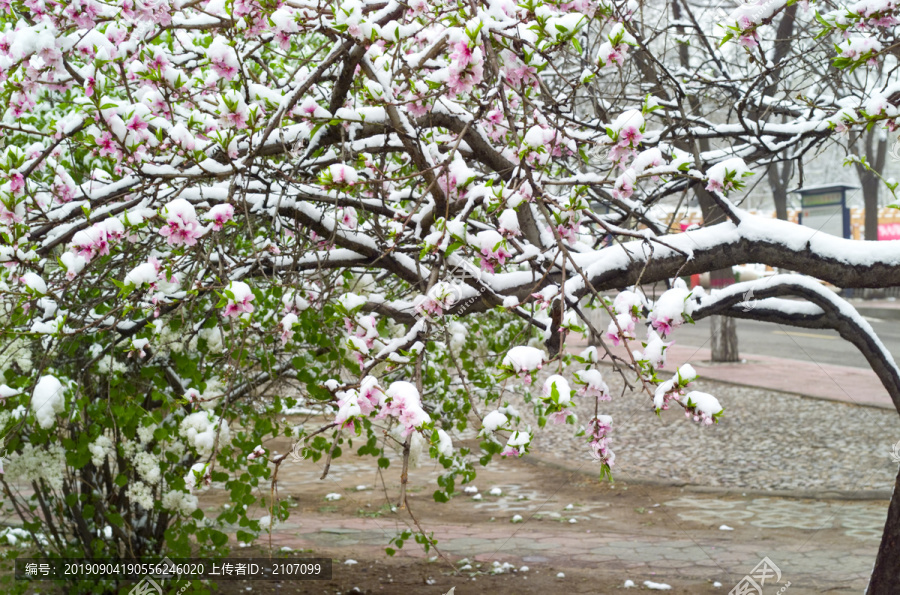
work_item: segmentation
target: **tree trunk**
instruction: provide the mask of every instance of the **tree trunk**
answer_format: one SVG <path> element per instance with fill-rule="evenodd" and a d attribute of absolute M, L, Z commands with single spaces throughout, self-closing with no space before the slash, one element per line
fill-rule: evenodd
<path fill-rule="evenodd" d="M 710 338 L 711 350 L 711 362 L 739 362 L 738 340 L 735 318 L 714 315 L 711 319 L 711 334 Z M 728 286 L 734 282 L 734 276 L 731 268 L 712 271 L 710 275 L 711 289 L 717 289 Z"/>
<path fill-rule="evenodd" d="M 779 220 L 788 220 L 787 208 L 788 186 L 793 168 L 791 161 L 780 165 L 778 163 L 769 165 L 767 175 L 770 188 L 772 192 L 773 200 L 775 206 L 776 216 Z"/>
<path fill-rule="evenodd" d="M 721 317 L 715 316 L 711 324 L 712 361 L 738 361 L 738 344 L 734 321 L 716 320 Z M 693 188 L 702 212 L 704 226 L 708 227 L 727 220 L 726 214 L 717 204 L 710 192 L 706 190 L 703 184 L 694 184 Z M 710 271 L 711 288 L 718 288 L 732 284 L 734 279 L 731 267 L 721 270 Z M 694 153 L 696 165 L 700 166 L 700 154 L 709 151 L 711 147 L 708 138 L 699 138 L 694 146 L 683 148 Z M 679 56 L 681 64 L 686 69 L 691 69 L 687 44 L 679 44 Z M 697 95 L 687 95 L 688 102 L 693 113 L 701 113 L 701 101 Z M 681 22 L 681 9 L 678 2 L 672 2 L 674 20 Z M 679 28 L 679 34 L 683 34 L 683 28 Z"/>
<path fill-rule="evenodd" d="M 877 240 L 880 179 L 872 172 L 867 170 L 864 166 L 857 163 L 856 167 L 863 195 L 865 210 L 865 222 L 864 240 Z M 866 156 L 871 168 L 878 172 L 883 172 L 887 154 L 887 137 L 874 127 L 859 138 L 863 150 L 862 154 Z"/>
<path fill-rule="evenodd" d="M 873 241 L 878 239 L 878 220 L 879 198 L 879 179 L 870 173 L 866 172 L 865 176 L 861 176 L 861 183 L 864 201 L 865 215 L 864 223 L 865 227 L 864 235 L 864 239 Z"/>
<path fill-rule="evenodd" d="M 738 342 L 735 318 L 719 316 L 712 316 L 711 321 L 711 362 L 739 362 Z M 710 272 L 710 285 L 712 290 L 723 288 L 734 283 L 734 275 L 731 267 L 723 269 L 715 270 Z"/>
<path fill-rule="evenodd" d="M 739 361 L 738 343 L 735 318 L 717 315 L 710 318 L 711 324 L 711 360 L 715 362 L 735 362 Z"/>
<path fill-rule="evenodd" d="M 881 542 L 870 581 L 866 593 L 870 595 L 892 595 L 896 593 L 900 584 L 900 469 L 895 483 Z"/>

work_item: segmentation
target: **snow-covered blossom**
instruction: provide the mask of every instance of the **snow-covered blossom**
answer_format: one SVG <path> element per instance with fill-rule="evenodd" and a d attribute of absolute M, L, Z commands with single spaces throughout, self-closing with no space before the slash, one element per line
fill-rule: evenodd
<path fill-rule="evenodd" d="M 504 237 L 512 237 L 519 236 L 521 232 L 516 211 L 512 209 L 507 209 L 503 211 L 499 217 L 499 225 L 498 230 Z"/>
<path fill-rule="evenodd" d="M 437 429 L 438 441 L 437 449 L 440 455 L 446 457 L 451 457 L 453 454 L 453 446 L 451 437 L 442 429 Z"/>
<path fill-rule="evenodd" d="M 189 446 L 193 448 L 201 455 L 208 455 L 212 453 L 218 434 L 218 443 L 220 448 L 230 442 L 230 434 L 229 427 L 217 416 L 210 412 L 204 411 L 200 411 L 186 415 L 179 425 L 179 435 L 186 439 Z"/>
<path fill-rule="evenodd" d="M 666 350 L 673 342 L 664 342 L 658 334 L 652 330 L 648 330 L 648 336 L 642 352 L 636 352 L 636 360 L 640 362 L 644 362 L 648 365 L 655 368 L 664 368 L 666 360 Z"/>
<path fill-rule="evenodd" d="M 509 421 L 506 415 L 498 410 L 494 410 L 489 413 L 483 418 L 482 423 L 483 428 L 488 432 L 492 432 L 505 425 Z"/>
<path fill-rule="evenodd" d="M 32 291 L 37 294 L 42 295 L 47 293 L 47 286 L 45 281 L 38 274 L 28 271 L 20 278 L 20 282 L 22 283 Z"/>
<path fill-rule="evenodd" d="M 294 334 L 293 326 L 298 323 L 298 318 L 296 314 L 292 313 L 287 313 L 282 319 L 280 323 L 281 330 L 280 337 L 281 345 L 284 346 L 291 340 Z"/>
<path fill-rule="evenodd" d="M 76 255 L 81 257 L 86 262 L 90 262 L 94 257 L 106 255 L 110 254 L 110 247 L 105 227 L 98 223 L 91 226 L 86 229 L 78 231 L 73 237 L 70 246 Z"/>
<path fill-rule="evenodd" d="M 359 177 L 355 169 L 344 164 L 332 164 L 328 169 L 324 170 L 320 176 L 320 180 L 324 185 L 345 186 L 352 186 L 358 183 Z"/>
<path fill-rule="evenodd" d="M 480 248 L 480 252 L 483 256 L 481 268 L 488 272 L 495 272 L 497 266 L 502 266 L 511 255 L 507 248 L 505 239 L 496 231 L 492 230 L 485 230 L 477 234 L 477 238 Z"/>
<path fill-rule="evenodd" d="M 41 428 L 48 429 L 54 426 L 56 422 L 56 415 L 63 412 L 65 408 L 64 387 L 60 380 L 50 374 L 41 377 L 35 387 L 31 401 L 31 408 L 36 420 Z"/>
<path fill-rule="evenodd" d="M 222 229 L 226 223 L 232 219 L 234 214 L 234 207 L 229 204 L 219 204 L 211 208 L 204 216 L 204 220 L 209 221 L 211 224 L 213 229 L 218 231 Z"/>
<path fill-rule="evenodd" d="M 626 199 L 632 195 L 634 191 L 636 179 L 636 174 L 634 169 L 629 168 L 616 179 L 614 189 L 612 193 L 615 198 Z"/>
<path fill-rule="evenodd" d="M 526 431 L 514 430 L 511 434 L 504 449 L 501 453 L 501 456 L 507 457 L 512 456 L 522 456 L 526 451 L 532 439 L 531 433 Z"/>
<path fill-rule="evenodd" d="M 686 393 L 686 389 L 697 376 L 695 369 L 689 364 L 685 364 L 680 367 L 672 378 L 661 383 L 656 388 L 654 396 L 654 408 L 658 411 L 668 409 L 668 404 L 670 400 L 679 398 Z"/>
<path fill-rule="evenodd" d="M 684 395 L 678 395 L 675 399 L 684 406 L 686 416 L 705 425 L 710 425 L 717 421 L 718 416 L 722 413 L 723 409 L 716 398 L 710 394 L 698 391 L 691 391 Z"/>
<path fill-rule="evenodd" d="M 615 458 L 615 453 L 608 446 L 608 439 L 607 434 L 611 430 L 613 421 L 611 416 L 605 415 L 599 415 L 590 419 L 585 432 L 590 439 L 591 454 L 594 459 L 603 463 L 610 467 L 614 466 Z"/>
<path fill-rule="evenodd" d="M 582 395 L 588 397 L 594 397 L 598 400 L 605 401 L 610 399 L 609 388 L 603 379 L 600 371 L 595 369 L 581 370 L 575 373 L 575 382 L 581 386 L 578 392 Z"/>
<path fill-rule="evenodd" d="M 256 445 L 251 453 L 247 455 L 247 460 L 251 461 L 255 460 L 259 458 L 265 457 L 266 451 L 261 445 Z"/>
<path fill-rule="evenodd" d="M 245 313 L 252 313 L 255 307 L 250 303 L 256 298 L 249 286 L 245 283 L 238 281 L 232 281 L 226 290 L 227 302 L 223 314 L 230 317 L 238 317 Z"/>
<path fill-rule="evenodd" d="M 693 309 L 693 304 L 689 299 L 691 293 L 679 279 L 673 288 L 663 293 L 654 305 L 649 316 L 653 328 L 663 336 L 667 336 L 673 329 L 682 325 Z"/>
<path fill-rule="evenodd" d="M 442 315 L 444 311 L 450 308 L 457 303 L 461 295 L 459 286 L 443 281 L 439 281 L 428 291 L 427 295 L 423 295 L 417 296 L 414 302 L 415 311 L 421 315 L 430 317 Z"/>
<path fill-rule="evenodd" d="M 403 381 L 395 381 L 384 393 L 385 399 L 382 405 L 382 410 L 377 417 L 381 418 L 389 415 L 397 418 L 403 429 L 400 435 L 405 438 L 414 430 L 432 420 L 422 407 L 418 391 L 413 384 Z"/>
<path fill-rule="evenodd" d="M 740 189 L 742 185 L 741 179 L 752 173 L 741 158 L 731 158 L 713 165 L 707 172 L 708 179 L 708 183 L 706 187 L 707 191 L 725 193 L 733 189 Z"/>
<path fill-rule="evenodd" d="M 559 375 L 551 375 L 545 382 L 543 388 L 543 392 L 545 396 L 556 404 L 563 405 L 567 404 L 571 399 L 572 392 L 567 380 L 563 377 Z"/>
<path fill-rule="evenodd" d="M 480 47 L 470 48 L 466 41 L 459 41 L 453 45 L 453 52 L 449 55 L 450 63 L 447 81 L 451 93 L 456 94 L 466 93 L 472 90 L 474 86 L 481 82 L 483 75 L 483 55 Z"/>
<path fill-rule="evenodd" d="M 238 59 L 234 49 L 228 43 L 226 39 L 220 36 L 216 36 L 206 52 L 212 67 L 218 75 L 227 81 L 232 80 L 237 74 L 239 67 Z"/>
<path fill-rule="evenodd" d="M 646 305 L 646 299 L 640 290 L 635 291 L 627 290 L 623 290 L 618 293 L 613 303 L 613 308 L 616 313 L 621 314 L 629 314 L 636 321 L 641 314 L 642 310 Z"/>
<path fill-rule="evenodd" d="M 341 394 L 338 403 L 338 411 L 335 417 L 335 424 L 341 427 L 353 426 L 353 421 L 357 416 L 362 415 L 362 410 L 359 404 L 359 395 L 357 391 L 353 390 L 349 390 Z"/>
<path fill-rule="evenodd" d="M 617 347 L 622 339 L 628 340 L 635 339 L 634 333 L 636 320 L 632 314 L 625 312 L 616 315 L 615 319 L 611 321 L 607 329 L 606 337 L 614 343 Z"/>
<path fill-rule="evenodd" d="M 527 346 L 518 346 L 511 349 L 503 358 L 502 366 L 519 376 L 524 377 L 526 383 L 531 383 L 531 374 L 542 368 L 544 362 L 546 361 L 544 352 L 536 348 Z"/>
<path fill-rule="evenodd" d="M 179 198 L 167 203 L 161 212 L 167 223 L 159 231 L 160 235 L 166 237 L 169 245 L 176 246 L 184 245 L 189 246 L 195 245 L 197 241 L 205 232 L 198 219 L 194 207 L 188 201 Z"/>
<path fill-rule="evenodd" d="M 883 48 L 882 43 L 874 37 L 862 36 L 864 37 L 852 37 L 837 46 L 841 51 L 841 56 L 848 58 L 855 61 L 866 60 L 870 60 L 873 64 L 875 54 L 881 52 Z"/>

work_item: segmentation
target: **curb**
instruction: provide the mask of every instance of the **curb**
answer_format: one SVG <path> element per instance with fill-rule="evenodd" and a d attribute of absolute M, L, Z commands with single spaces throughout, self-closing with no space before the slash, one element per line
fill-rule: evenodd
<path fill-rule="evenodd" d="M 771 497 L 797 499 L 857 501 L 890 501 L 892 496 L 892 490 L 823 490 L 819 491 L 798 489 L 792 490 L 768 490 L 756 488 L 741 488 L 705 486 L 683 482 L 671 482 L 646 478 L 638 478 L 620 482 L 625 485 L 637 485 L 654 487 L 681 488 L 689 492 L 735 498 L 752 497 Z M 594 477 L 594 474 L 580 468 L 573 468 L 563 463 L 532 455 L 526 455 L 520 459 L 529 464 L 539 467 L 545 467 L 586 476 Z"/>
<path fill-rule="evenodd" d="M 900 321 L 900 308 L 882 308 L 861 306 L 856 308 L 857 312 L 861 315 L 865 317 L 873 318 L 892 321 Z M 852 301 L 850 305 L 854 305 Z"/>

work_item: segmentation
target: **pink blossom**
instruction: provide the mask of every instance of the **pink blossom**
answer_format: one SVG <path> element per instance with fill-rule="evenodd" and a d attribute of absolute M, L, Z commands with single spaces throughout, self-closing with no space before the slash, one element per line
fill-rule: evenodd
<path fill-rule="evenodd" d="M 101 223 L 97 223 L 92 226 L 84 230 L 77 232 L 73 237 L 71 245 L 76 254 L 83 257 L 87 263 L 96 256 L 108 255 L 110 247 L 108 241 L 105 226 Z"/>
<path fill-rule="evenodd" d="M 292 338 L 294 334 L 293 325 L 297 323 L 298 319 L 296 315 L 290 312 L 289 314 L 285 315 L 280 324 L 281 329 L 280 338 L 282 347 L 286 345 Z"/>
<path fill-rule="evenodd" d="M 252 313 L 255 307 L 250 303 L 255 297 L 247 284 L 233 280 L 229 285 L 228 289 L 233 297 L 229 297 L 224 311 L 224 315 L 230 317 L 237 317 L 244 313 Z"/>
<path fill-rule="evenodd" d="M 261 445 L 257 445 L 251 453 L 247 457 L 247 461 L 252 461 L 258 458 L 265 457 L 265 450 Z"/>
<path fill-rule="evenodd" d="M 163 211 L 166 218 L 166 225 L 159 230 L 160 235 L 166 237 L 168 245 L 177 246 L 182 245 L 191 246 L 195 245 L 197 241 L 205 232 L 196 217 L 194 207 L 184 199 L 177 199 L 167 204 Z"/>
<path fill-rule="evenodd" d="M 547 419 L 554 425 L 560 425 L 565 423 L 567 418 L 569 414 L 567 411 L 561 411 L 550 414 Z"/>
<path fill-rule="evenodd" d="M 450 58 L 451 63 L 461 70 L 466 68 L 472 60 L 473 54 L 472 50 L 465 41 L 460 41 L 453 44 L 454 51 L 451 53 Z"/>
<path fill-rule="evenodd" d="M 620 66 L 624 65 L 625 57 L 627 56 L 628 48 L 627 44 L 622 43 L 610 48 L 605 56 L 605 62 L 610 64 L 614 63 Z"/>
<path fill-rule="evenodd" d="M 629 314 L 618 314 L 615 321 L 611 321 L 607 330 L 607 338 L 612 341 L 614 345 L 618 346 L 621 339 L 635 339 L 634 333 L 635 322 Z"/>
<path fill-rule="evenodd" d="M 622 147 L 635 147 L 639 144 L 643 137 L 640 131 L 636 126 L 629 125 L 624 127 L 623 127 L 619 133 L 619 138 L 618 145 Z"/>
<path fill-rule="evenodd" d="M 356 210 L 352 207 L 344 207 L 340 209 L 341 219 L 341 223 L 345 226 L 350 229 L 356 229 L 358 221 L 357 216 Z"/>
<path fill-rule="evenodd" d="M 14 195 L 19 195 L 24 192 L 25 186 L 25 180 L 23 175 L 19 172 L 14 170 L 9 174 L 10 188 Z"/>
<path fill-rule="evenodd" d="M 24 221 L 24 205 L 15 205 L 11 211 L 4 203 L 0 202 L 0 223 L 9 226 Z"/>
<path fill-rule="evenodd" d="M 577 234 L 580 226 L 580 222 L 574 222 L 570 221 L 569 223 L 563 224 L 557 226 L 557 232 L 561 237 L 571 244 L 574 244 L 577 240 Z"/>
<path fill-rule="evenodd" d="M 460 94 L 471 91 L 475 84 L 480 83 L 483 77 L 483 57 L 480 48 L 471 49 L 466 42 L 460 41 L 454 45 L 454 51 L 450 56 L 451 63 L 449 68 L 448 83 L 451 93 Z"/>
<path fill-rule="evenodd" d="M 428 113 L 431 109 L 431 106 L 425 102 L 419 94 L 407 93 L 407 100 L 406 109 L 413 117 L 421 117 Z"/>
<path fill-rule="evenodd" d="M 223 122 L 228 126 L 232 126 L 237 129 L 243 129 L 247 128 L 247 112 L 242 110 L 231 112 L 225 112 L 220 117 Z"/>
<path fill-rule="evenodd" d="M 654 329 L 660 332 L 661 336 L 666 336 L 671 333 L 672 329 L 677 325 L 673 325 L 670 317 L 663 315 L 658 317 L 655 312 L 650 314 L 649 318 Z"/>
<path fill-rule="evenodd" d="M 99 154 L 101 157 L 110 156 L 119 157 L 121 156 L 121 152 L 114 142 L 112 135 L 108 132 L 103 132 L 99 139 L 95 140 L 99 150 Z"/>
<path fill-rule="evenodd" d="M 367 415 L 376 410 L 383 396 L 383 392 L 375 379 L 368 375 L 362 382 L 359 389 L 359 393 L 358 404 L 362 413 Z"/>
<path fill-rule="evenodd" d="M 612 193 L 615 198 L 620 199 L 626 199 L 633 195 L 636 181 L 636 173 L 633 169 L 629 168 L 617 179 Z"/>
<path fill-rule="evenodd" d="M 222 204 L 212 207 L 204 217 L 205 220 L 210 221 L 213 229 L 217 231 L 221 230 L 228 221 L 232 220 L 234 213 L 234 207 L 229 204 Z"/>
<path fill-rule="evenodd" d="M 724 186 L 720 180 L 710 178 L 705 190 L 712 192 L 724 192 Z"/>
<path fill-rule="evenodd" d="M 145 122 L 136 114 L 134 114 L 131 120 L 126 123 L 126 128 L 136 133 L 140 133 L 143 131 L 148 129 L 149 125 Z"/>
<path fill-rule="evenodd" d="M 81 29 L 92 29 L 95 25 L 95 19 L 100 13 L 100 7 L 92 0 L 74 0 L 65 9 L 64 14 L 73 20 Z"/>
<path fill-rule="evenodd" d="M 744 35 L 740 36 L 739 40 L 739 44 L 744 47 L 749 48 L 756 47 L 759 45 L 758 38 L 758 34 L 754 31 L 748 35 Z"/>

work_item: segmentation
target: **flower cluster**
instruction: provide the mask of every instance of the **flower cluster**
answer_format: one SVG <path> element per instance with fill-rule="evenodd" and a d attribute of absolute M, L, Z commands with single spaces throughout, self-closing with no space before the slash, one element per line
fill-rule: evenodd
<path fill-rule="evenodd" d="M 179 198 L 170 202 L 162 209 L 161 213 L 167 223 L 159 230 L 159 234 L 166 238 L 169 245 L 176 246 L 195 246 L 199 238 L 203 236 L 206 230 L 201 225 L 198 219 L 193 205 L 187 201 Z"/>
<path fill-rule="evenodd" d="M 612 305 L 611 312 L 614 316 L 607 329 L 606 337 L 617 347 L 622 340 L 631 340 L 636 338 L 634 334 L 636 324 L 643 315 L 643 311 L 646 306 L 646 300 L 641 292 L 627 290 L 619 293 Z"/>
<path fill-rule="evenodd" d="M 614 143 L 608 154 L 608 159 L 615 165 L 623 170 L 627 170 L 626 160 L 637 154 L 637 149 L 642 139 L 645 125 L 643 114 L 637 110 L 626 110 L 607 128 L 607 135 Z"/>
<path fill-rule="evenodd" d="M 457 95 L 470 92 L 474 86 L 481 82 L 483 77 L 483 55 L 480 47 L 471 48 L 466 41 L 458 41 L 453 46 L 453 52 L 449 55 L 450 64 L 448 72 L 447 84 L 451 92 Z"/>
<path fill-rule="evenodd" d="M 495 272 L 499 266 L 502 266 L 512 255 L 508 250 L 506 246 L 506 241 L 496 230 L 486 230 L 478 233 L 477 238 L 480 248 L 480 252 L 482 256 L 481 263 L 481 269 L 487 272 Z"/>
<path fill-rule="evenodd" d="M 591 454 L 594 459 L 603 463 L 608 467 L 612 467 L 615 462 L 615 453 L 608 446 L 608 438 L 607 434 L 611 430 L 613 421 L 611 416 L 603 415 L 598 415 L 589 420 L 586 430 L 586 434 L 590 439 Z"/>
<path fill-rule="evenodd" d="M 532 374 L 542 368 L 544 362 L 546 361 L 544 352 L 536 348 L 527 346 L 517 346 L 509 350 L 502 362 L 501 368 L 505 370 L 510 374 L 515 376 L 522 377 L 528 385 L 532 382 Z"/>
<path fill-rule="evenodd" d="M 250 288 L 246 283 L 238 281 L 232 281 L 229 285 L 225 292 L 227 299 L 223 315 L 229 317 L 239 317 L 244 314 L 249 314 L 254 311 L 254 307 L 251 303 L 255 298 Z"/>
<path fill-rule="evenodd" d="M 712 166 L 707 172 L 708 182 L 706 189 L 711 192 L 715 192 L 726 193 L 731 190 L 740 190 L 744 185 L 743 178 L 752 174 L 742 159 L 738 158 L 731 158 Z"/>
<path fill-rule="evenodd" d="M 590 369 L 586 370 L 579 370 L 574 374 L 575 383 L 582 387 L 577 391 L 581 395 L 587 397 L 594 397 L 598 401 L 609 401 L 611 398 L 608 386 L 603 379 L 600 371 L 595 369 Z"/>
<path fill-rule="evenodd" d="M 446 309 L 450 308 L 458 302 L 460 295 L 460 289 L 458 285 L 453 284 L 443 281 L 439 281 L 429 290 L 427 294 L 418 296 L 414 301 L 414 307 L 417 314 L 429 318 L 440 317 Z"/>
<path fill-rule="evenodd" d="M 649 315 L 649 319 L 653 328 L 664 337 L 670 334 L 672 330 L 679 327 L 685 322 L 691 322 L 690 314 L 693 309 L 693 302 L 689 299 L 692 294 L 681 279 L 677 279 L 673 284 L 673 288 L 663 293 L 655 303 Z"/>
<path fill-rule="evenodd" d="M 686 391 L 692 381 L 697 378 L 697 374 L 694 368 L 689 364 L 685 364 L 680 367 L 672 378 L 661 383 L 656 388 L 654 396 L 654 406 L 656 411 L 667 410 L 669 401 L 674 400 L 679 401 Z"/>

